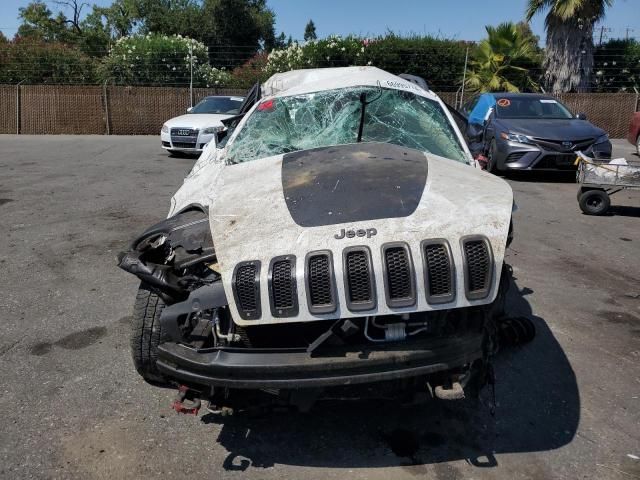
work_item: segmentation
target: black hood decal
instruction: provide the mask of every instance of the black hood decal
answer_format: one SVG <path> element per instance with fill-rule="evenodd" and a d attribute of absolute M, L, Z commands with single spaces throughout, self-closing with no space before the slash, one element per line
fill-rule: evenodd
<path fill-rule="evenodd" d="M 423 152 L 386 143 L 357 143 L 346 145 L 326 147 L 284 154 L 282 165 L 282 187 L 287 207 L 294 221 L 302 227 L 313 227 L 386 218 L 407 217 L 415 211 L 421 199 L 427 181 L 427 159 Z"/>

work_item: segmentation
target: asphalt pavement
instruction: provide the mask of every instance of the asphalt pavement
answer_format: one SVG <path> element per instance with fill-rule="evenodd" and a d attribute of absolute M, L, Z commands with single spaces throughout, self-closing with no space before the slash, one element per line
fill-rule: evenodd
<path fill-rule="evenodd" d="M 166 216 L 171 196 L 193 164 L 193 158 L 171 158 L 161 151 L 157 137 L 79 136 L 0 136 L 0 272 L 0 478 L 106 478 L 395 479 L 405 478 L 452 479 L 640 479 L 640 192 L 623 191 L 614 196 L 610 216 L 583 216 L 578 207 L 573 174 L 525 174 L 510 178 L 519 210 L 514 214 L 515 236 L 507 261 L 514 267 L 515 284 L 510 296 L 510 312 L 531 317 L 539 333 L 531 344 L 501 353 L 496 364 L 498 406 L 494 417 L 485 404 L 432 402 L 407 408 L 383 402 L 321 404 L 307 414 L 275 413 L 254 417 L 238 416 L 219 418 L 205 412 L 196 417 L 177 414 L 169 408 L 175 392 L 146 385 L 133 369 L 128 343 L 132 308 L 138 281 L 116 267 L 115 257 L 137 233 Z M 614 153 L 632 158 L 632 146 L 616 140 Z"/>

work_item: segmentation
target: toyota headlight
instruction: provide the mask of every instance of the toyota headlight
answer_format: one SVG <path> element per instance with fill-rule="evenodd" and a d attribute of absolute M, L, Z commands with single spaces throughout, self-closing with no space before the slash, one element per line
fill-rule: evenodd
<path fill-rule="evenodd" d="M 204 134 L 214 134 L 224 129 L 224 127 L 222 126 L 216 126 L 214 127 L 209 127 L 205 128 L 202 132 Z"/>
<path fill-rule="evenodd" d="M 169 127 L 165 124 L 163 124 L 162 129 L 161 128 L 162 133 L 169 133 Z"/>
<path fill-rule="evenodd" d="M 500 136 L 504 139 L 509 141 L 523 143 L 527 144 L 531 144 L 533 143 L 526 135 L 515 133 L 501 132 Z"/>

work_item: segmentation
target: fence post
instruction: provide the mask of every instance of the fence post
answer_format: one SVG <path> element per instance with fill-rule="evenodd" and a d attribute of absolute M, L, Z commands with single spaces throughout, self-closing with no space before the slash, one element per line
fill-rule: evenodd
<path fill-rule="evenodd" d="M 465 57 L 464 69 L 463 74 L 462 86 L 460 98 L 460 106 L 456 108 L 461 108 L 463 104 L 464 100 L 465 86 L 467 70 L 468 59 L 469 53 L 469 45 L 467 45 Z"/>
<path fill-rule="evenodd" d="M 108 96 L 107 81 L 109 80 L 105 80 L 103 84 L 103 95 L 105 114 L 106 135 L 110 135 L 110 119 L 108 103 Z"/>
<path fill-rule="evenodd" d="M 21 104 L 20 85 L 26 80 L 22 79 L 16 86 L 16 134 L 20 135 L 21 113 Z"/>

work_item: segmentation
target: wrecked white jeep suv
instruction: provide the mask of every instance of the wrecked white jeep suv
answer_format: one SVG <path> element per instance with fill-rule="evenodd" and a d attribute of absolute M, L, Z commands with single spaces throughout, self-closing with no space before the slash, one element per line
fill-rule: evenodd
<path fill-rule="evenodd" d="M 173 407 L 186 412 L 198 407 L 200 398 L 209 399 L 215 407 L 256 405 L 257 399 L 302 406 L 330 391 L 371 382 L 397 393 L 427 391 L 442 399 L 459 398 L 491 381 L 491 362 L 509 278 L 502 261 L 511 236 L 512 190 L 504 180 L 477 169 L 461 134 L 445 104 L 431 91 L 371 66 L 297 71 L 279 74 L 250 90 L 239 115 L 225 121 L 227 129 L 208 145 L 172 201 L 168 219 L 146 230 L 119 258 L 119 266 L 142 280 L 135 303 L 132 345 L 135 368 L 149 382 L 180 387 L 180 400 L 191 397 L 196 407 L 178 400 Z"/>

